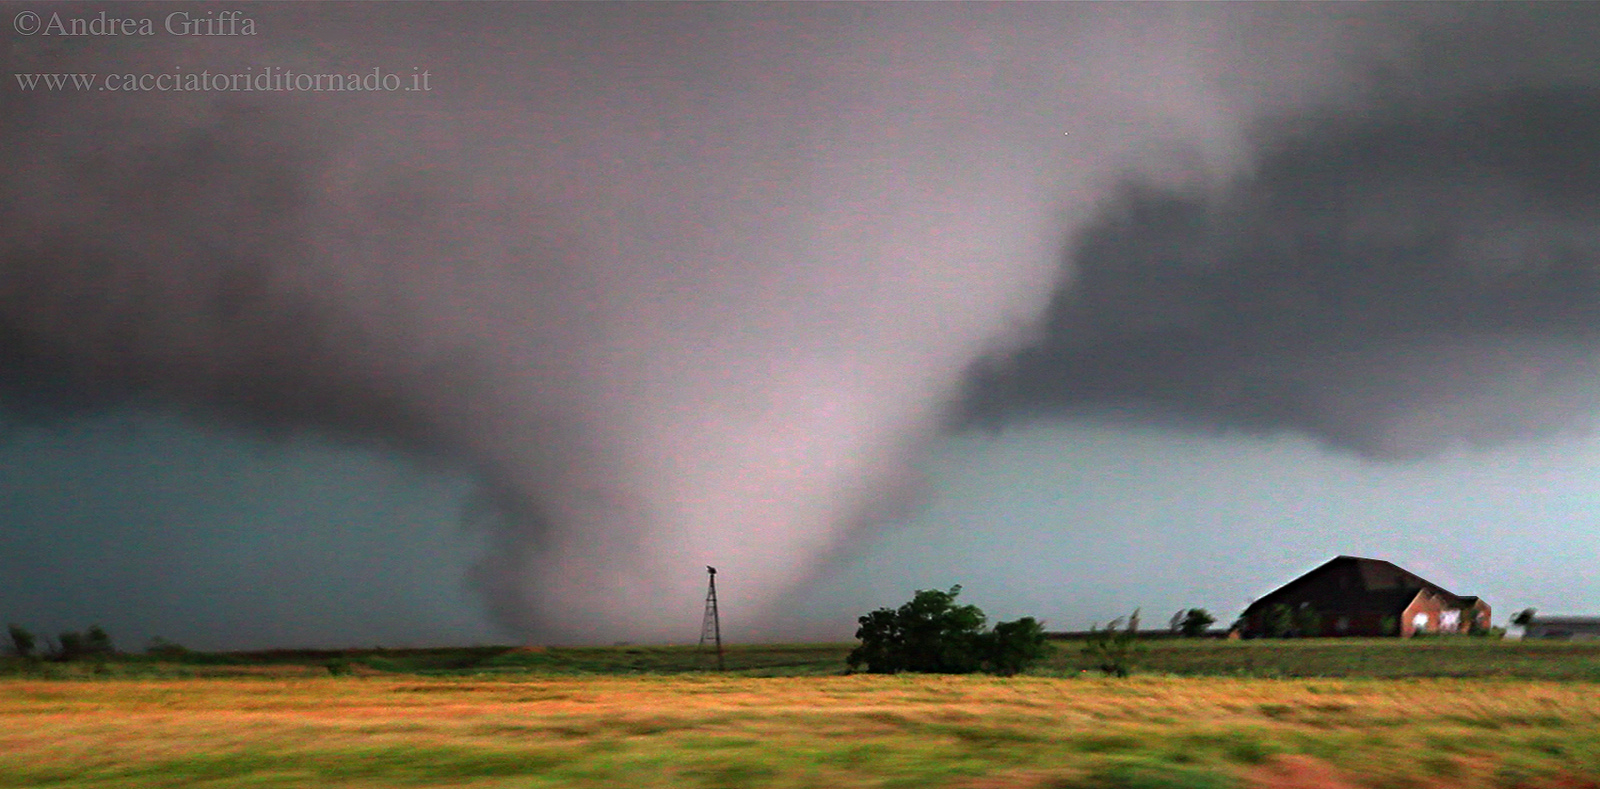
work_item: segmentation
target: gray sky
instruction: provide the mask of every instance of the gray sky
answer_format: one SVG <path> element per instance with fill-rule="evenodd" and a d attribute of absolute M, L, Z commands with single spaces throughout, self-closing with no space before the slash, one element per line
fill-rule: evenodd
<path fill-rule="evenodd" d="M 693 639 L 707 564 L 717 564 L 733 633 L 748 638 L 848 637 L 861 610 L 955 583 L 997 617 L 1033 614 L 1070 629 L 1143 607 L 1148 622 L 1195 604 L 1231 618 L 1246 600 L 1339 552 L 1381 557 L 1510 611 L 1594 611 L 1595 381 L 1599 334 L 1596 12 L 1588 5 L 861 4 L 252 6 L 253 36 L 178 37 L 162 27 L 179 5 L 115 6 L 113 16 L 154 19 L 150 37 L 49 36 L 51 17 L 97 19 L 99 5 L 40 6 L 42 29 L 17 27 L 28 5 L 6 5 L 0 115 L 0 398 L 10 428 L 0 454 L 0 616 L 49 632 L 100 622 L 132 647 L 152 633 L 198 646 Z M 26 91 L 18 74 L 370 73 L 375 67 L 406 87 L 427 70 L 429 91 Z"/>

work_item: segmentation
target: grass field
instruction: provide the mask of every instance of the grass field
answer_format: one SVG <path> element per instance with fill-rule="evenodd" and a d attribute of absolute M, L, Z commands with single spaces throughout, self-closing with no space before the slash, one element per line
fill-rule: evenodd
<path fill-rule="evenodd" d="M 1133 665 L 1140 674 L 1280 678 L 1308 677 L 1425 678 L 1468 677 L 1600 681 L 1600 642 L 1524 642 L 1469 638 L 1425 639 L 1303 639 L 1243 641 L 1170 639 L 1145 642 Z M 330 669 L 362 674 L 397 673 L 438 676 L 679 674 L 714 667 L 714 661 L 691 646 L 641 646 L 546 648 L 487 646 L 439 649 L 286 650 L 246 653 L 196 653 L 161 659 L 138 655 L 121 657 L 99 669 L 101 676 L 175 678 L 269 674 L 311 676 L 327 675 Z M 725 656 L 729 672 L 743 676 L 819 676 L 843 674 L 851 644 L 730 645 Z M 1082 642 L 1057 641 L 1053 656 L 1029 673 L 1036 676 L 1075 676 L 1093 665 L 1082 654 Z M 92 664 L 42 664 L 31 667 L 32 677 L 61 678 L 95 676 Z M 21 672 L 20 664 L 0 662 L 0 676 Z"/>
<path fill-rule="evenodd" d="M 1406 639 L 1304 639 L 1240 641 L 1176 639 L 1150 642 L 1134 665 L 1145 672 L 1195 676 L 1411 678 L 1478 677 L 1600 681 L 1600 642 L 1516 641 L 1460 637 Z M 1062 642 L 1056 656 L 1046 665 L 1046 671 L 1067 672 L 1084 666 L 1079 642 Z"/>
<path fill-rule="evenodd" d="M 1081 674 L 1070 646 L 1032 677 L 838 676 L 846 645 L 744 647 L 730 651 L 731 675 L 671 672 L 694 657 L 693 649 L 632 647 L 580 650 L 399 650 L 186 657 L 185 662 L 120 661 L 103 666 L 55 666 L 57 679 L 27 673 L 0 680 L 0 787 L 918 787 L 1095 789 L 1181 787 L 1600 787 L 1600 686 L 1591 682 L 1600 647 L 1457 640 L 1409 642 L 1153 642 L 1136 677 L 1119 681 Z M 1243 665 L 1278 678 L 1230 676 Z M 1471 677 L 1422 676 L 1455 669 Z"/>

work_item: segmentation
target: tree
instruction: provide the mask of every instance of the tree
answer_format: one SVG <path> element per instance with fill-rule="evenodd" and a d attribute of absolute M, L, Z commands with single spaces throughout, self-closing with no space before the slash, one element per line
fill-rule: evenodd
<path fill-rule="evenodd" d="M 863 643 L 851 652 L 847 662 L 853 668 L 865 664 L 869 673 L 895 673 L 901 671 L 936 673 L 971 673 L 979 668 L 982 658 L 979 652 L 980 638 L 985 622 L 984 614 L 975 606 L 959 606 L 954 603 L 962 588 L 957 584 L 947 592 L 935 590 L 917 590 L 913 599 L 896 610 L 882 608 L 858 619 L 859 626 L 856 636 Z"/>
<path fill-rule="evenodd" d="M 1018 620 L 998 623 L 988 637 L 987 657 L 990 671 L 1005 676 L 1015 675 L 1050 652 L 1043 625 L 1032 617 L 1024 617 Z"/>
<path fill-rule="evenodd" d="M 34 635 L 20 626 L 13 623 L 8 628 L 13 650 L 17 656 L 25 659 L 32 657 L 36 642 Z"/>
<path fill-rule="evenodd" d="M 99 656 L 108 656 L 115 652 L 110 636 L 98 625 L 91 625 L 85 633 L 84 640 L 86 649 L 90 655 Z"/>
<path fill-rule="evenodd" d="M 69 631 L 60 633 L 51 657 L 56 660 L 65 662 L 87 658 L 102 658 L 112 655 L 114 651 L 110 637 L 100 626 L 94 625 L 82 633 Z"/>
<path fill-rule="evenodd" d="M 920 591 L 898 613 L 904 635 L 904 670 L 927 673 L 970 673 L 978 670 L 982 661 L 980 638 L 987 618 L 976 606 L 954 604 L 962 588 L 956 584 L 947 593 L 934 590 Z"/>
<path fill-rule="evenodd" d="M 957 584 L 948 591 L 918 590 L 911 601 L 896 609 L 882 608 L 858 618 L 859 627 L 855 635 L 862 643 L 851 651 L 847 661 L 852 669 L 864 666 L 869 673 L 895 673 L 903 671 L 930 673 L 970 673 L 985 668 L 999 674 L 1017 674 L 1046 652 L 1043 625 L 1030 617 L 998 624 L 992 632 L 985 630 L 986 616 L 975 606 L 954 603 L 962 588 Z"/>
<path fill-rule="evenodd" d="M 897 611 L 887 608 L 882 608 L 858 618 L 859 627 L 854 636 L 862 641 L 848 656 L 847 663 L 853 670 L 864 663 L 869 673 L 894 673 L 904 668 L 905 637 Z"/>
<path fill-rule="evenodd" d="M 1192 638 L 1201 636 L 1217 620 L 1204 608 L 1191 608 L 1184 612 L 1184 616 L 1179 625 L 1179 630 L 1183 636 Z"/>
<path fill-rule="evenodd" d="M 60 633 L 57 638 L 57 646 L 52 657 L 57 660 L 68 661 L 76 660 L 86 656 L 87 652 L 82 633 L 69 631 Z"/>
<path fill-rule="evenodd" d="M 1514 615 L 1510 620 L 1511 624 L 1525 627 L 1532 623 L 1536 614 L 1536 609 L 1529 607 Z"/>
<path fill-rule="evenodd" d="M 1124 620 L 1120 617 L 1109 622 L 1103 631 L 1092 625 L 1090 634 L 1082 651 L 1100 671 L 1108 676 L 1125 677 L 1131 672 L 1132 661 L 1141 648 L 1136 642 L 1137 634 L 1136 625 L 1138 620 L 1136 613 L 1128 618 L 1128 627 L 1120 630 Z"/>

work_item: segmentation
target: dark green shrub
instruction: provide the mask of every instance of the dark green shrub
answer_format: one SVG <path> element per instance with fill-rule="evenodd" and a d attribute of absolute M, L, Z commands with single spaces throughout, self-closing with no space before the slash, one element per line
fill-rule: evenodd
<path fill-rule="evenodd" d="M 93 656 L 108 656 L 115 652 L 110 636 L 98 625 L 93 625 L 84 632 L 84 645 L 88 653 Z"/>
<path fill-rule="evenodd" d="M 1216 620 L 1205 608 L 1191 608 L 1186 611 L 1179 625 L 1179 632 L 1186 637 L 1197 637 L 1203 635 L 1206 631 Z"/>
<path fill-rule="evenodd" d="M 993 673 L 1008 676 L 1018 674 L 1036 661 L 1047 655 L 1050 650 L 1042 623 L 1031 617 L 1024 617 L 1015 621 L 998 623 L 988 637 L 987 661 L 989 670 Z"/>
<path fill-rule="evenodd" d="M 861 642 L 848 656 L 847 663 L 853 670 L 864 665 L 869 673 L 894 673 L 904 668 L 905 638 L 897 611 L 887 608 L 882 608 L 858 618 L 859 627 L 855 635 Z"/>
<path fill-rule="evenodd" d="M 53 658 L 60 661 L 70 661 L 82 658 L 85 654 L 84 640 L 82 634 L 75 632 L 63 632 L 58 635 L 56 647 L 53 651 Z"/>
<path fill-rule="evenodd" d="M 969 673 L 983 669 L 1008 675 L 1020 672 L 1048 651 L 1042 624 L 1030 617 L 998 624 L 993 632 L 985 631 L 986 615 L 975 606 L 954 603 L 962 588 L 957 584 L 948 591 L 918 590 L 911 601 L 896 609 L 882 608 L 858 618 L 859 627 L 855 635 L 861 642 L 846 659 L 852 669 L 864 667 L 870 673 L 895 673 L 903 671 L 929 673 Z"/>
<path fill-rule="evenodd" d="M 25 659 L 33 657 L 36 641 L 34 635 L 15 623 L 9 625 L 9 633 L 14 653 L 19 657 Z"/>
<path fill-rule="evenodd" d="M 1092 626 L 1083 650 L 1094 666 L 1108 676 L 1125 677 L 1131 673 L 1133 660 L 1143 648 L 1137 642 L 1138 610 L 1127 619 L 1128 626 L 1123 628 L 1124 620 L 1120 617 L 1108 623 L 1104 631 Z"/>
<path fill-rule="evenodd" d="M 880 609 L 858 619 L 859 626 L 856 636 L 862 642 L 846 659 L 853 669 L 864 664 L 870 673 L 895 673 L 901 671 L 933 673 L 970 673 L 979 669 L 982 662 L 982 637 L 985 615 L 975 606 L 959 606 L 954 603 L 962 588 L 958 584 L 946 592 L 935 590 L 918 590 L 913 599 L 896 610 Z"/>
<path fill-rule="evenodd" d="M 82 633 L 74 632 L 64 632 L 59 634 L 56 646 L 52 653 L 51 658 L 58 661 L 65 662 L 87 659 L 97 659 L 102 660 L 114 654 L 114 648 L 110 637 L 99 625 L 94 625 Z"/>

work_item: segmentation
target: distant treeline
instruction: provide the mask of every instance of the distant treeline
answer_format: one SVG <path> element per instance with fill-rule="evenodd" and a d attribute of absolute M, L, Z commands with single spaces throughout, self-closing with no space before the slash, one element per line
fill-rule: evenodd
<path fill-rule="evenodd" d="M 63 632 L 53 639 L 46 637 L 42 646 L 34 633 L 13 622 L 8 627 L 11 654 L 25 660 L 46 660 L 61 662 L 88 659 L 104 659 L 117 653 L 108 633 L 98 625 L 94 625 L 81 632 L 71 631 Z"/>

